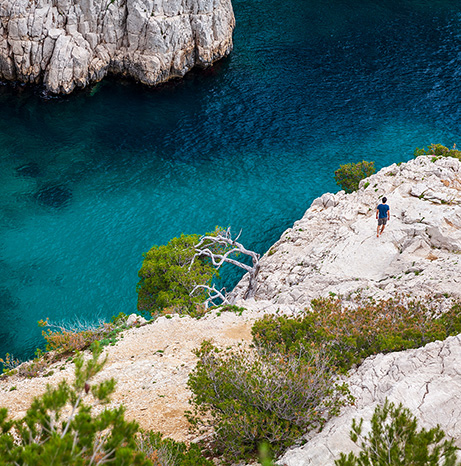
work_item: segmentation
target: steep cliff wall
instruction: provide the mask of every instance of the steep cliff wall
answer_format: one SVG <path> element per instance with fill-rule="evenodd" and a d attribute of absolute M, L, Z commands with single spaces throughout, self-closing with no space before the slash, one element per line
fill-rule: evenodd
<path fill-rule="evenodd" d="M 109 73 L 126 75 L 151 86 L 174 77 L 181 77 L 194 66 L 207 66 L 229 53 L 232 47 L 232 33 L 235 21 L 230 0 L 5 0 L 0 3 L 0 79 L 43 84 L 52 93 L 69 93 L 76 87 L 83 87 L 92 82 L 99 81 Z"/>

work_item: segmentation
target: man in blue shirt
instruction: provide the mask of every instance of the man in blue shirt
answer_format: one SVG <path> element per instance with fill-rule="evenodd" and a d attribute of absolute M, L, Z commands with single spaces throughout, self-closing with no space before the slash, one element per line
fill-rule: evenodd
<path fill-rule="evenodd" d="M 383 233 L 385 226 L 387 222 L 390 218 L 390 209 L 388 205 L 386 203 L 388 198 L 384 197 L 382 199 L 382 203 L 377 206 L 376 214 L 376 218 L 378 221 L 377 233 L 377 237 L 378 237 Z"/>

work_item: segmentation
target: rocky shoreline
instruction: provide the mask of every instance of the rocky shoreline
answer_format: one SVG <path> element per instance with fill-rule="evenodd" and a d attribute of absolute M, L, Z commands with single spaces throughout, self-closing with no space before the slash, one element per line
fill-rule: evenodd
<path fill-rule="evenodd" d="M 154 85 L 176 77 L 181 77 L 195 66 L 206 67 L 230 53 L 232 46 L 232 34 L 235 23 L 231 0 L 209 0 L 199 1 L 179 0 L 167 1 L 147 0 L 33 0 L 6 0 L 0 4 L 0 80 L 39 84 L 43 84 L 47 91 L 57 94 L 68 94 L 74 90 L 99 81 L 109 74 L 127 76 L 147 85 Z"/>
<path fill-rule="evenodd" d="M 461 297 L 461 161 L 451 158 L 419 157 L 405 164 L 388 166 L 362 182 L 359 190 L 351 194 L 325 194 L 314 201 L 302 219 L 298 220 L 262 258 L 256 297 L 247 300 L 239 299 L 236 304 L 246 309 L 242 314 L 214 311 L 199 320 L 185 316 L 161 317 L 151 324 L 126 331 L 123 338 L 107 349 L 109 360 L 99 378 L 115 377 L 118 382 L 112 405 L 126 405 L 128 418 L 136 419 L 144 428 L 158 430 L 178 440 L 195 440 L 188 432 L 184 414 L 190 394 L 186 386 L 188 375 L 195 365 L 196 359 L 192 352 L 203 340 L 212 338 L 217 345 L 223 347 L 251 340 L 250 330 L 253 322 L 267 313 L 298 313 L 304 311 L 313 297 L 360 293 L 383 300 L 401 293 L 420 298 L 429 294 L 439 296 L 442 302 Z M 340 451 L 347 452 L 355 448 L 348 436 L 352 418 L 363 417 L 367 428 L 375 406 L 386 399 L 409 407 L 424 427 L 439 425 L 461 448 L 461 414 L 460 410 L 461 374 L 458 367 L 461 356 L 461 337 L 457 336 L 412 350 L 368 357 L 357 369 L 350 371 L 347 381 L 357 401 L 327 423 L 323 431 L 307 438 L 304 446 L 289 450 L 277 464 L 289 466 L 317 465 L 332 466 Z M 50 376 L 25 379 L 14 376 L 0 382 L 0 406 L 8 407 L 14 417 L 21 416 L 33 397 L 43 392 L 46 383 L 56 384 L 73 373 L 72 364 L 57 363 Z M 376 237 L 375 207 L 382 195 L 388 196 L 392 218 L 381 238 Z M 235 291 L 245 289 L 245 276 Z"/>

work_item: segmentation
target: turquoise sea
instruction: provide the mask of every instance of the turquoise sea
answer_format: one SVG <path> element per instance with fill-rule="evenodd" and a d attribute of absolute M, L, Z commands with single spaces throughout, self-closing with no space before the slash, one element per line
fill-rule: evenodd
<path fill-rule="evenodd" d="M 191 72 L 186 78 L 152 89 L 112 78 L 67 97 L 46 98 L 40 89 L 2 84 L 0 93 L 0 356 L 8 351 L 21 358 L 29 357 L 42 342 L 36 321 L 48 317 L 55 322 L 96 322 L 121 312 L 130 313 L 136 310 L 136 283 L 143 252 L 182 233 L 205 232 L 219 225 L 242 231 L 243 244 L 262 253 L 308 208 L 312 200 L 327 191 L 337 191 L 332 172 L 342 163 L 374 159 L 378 168 L 411 158 L 415 148 L 434 142 L 461 144 L 461 2 L 436 0 L 284 0 L 234 0 L 236 22 L 234 53 L 208 70 Z M 229 287 L 238 281 L 237 273 L 228 269 L 224 280 Z"/>

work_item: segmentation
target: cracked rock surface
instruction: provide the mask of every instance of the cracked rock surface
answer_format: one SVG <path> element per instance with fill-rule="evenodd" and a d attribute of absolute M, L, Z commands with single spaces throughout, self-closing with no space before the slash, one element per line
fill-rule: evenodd
<path fill-rule="evenodd" d="M 399 294 L 423 297 L 432 294 L 461 298 L 461 162 L 453 158 L 441 158 L 437 160 L 424 155 L 399 166 L 393 165 L 362 181 L 357 192 L 348 195 L 341 191 L 335 194 L 327 193 L 314 201 L 303 217 L 287 230 L 262 259 L 253 306 L 270 302 L 284 312 L 296 313 L 308 307 L 312 298 L 337 294 L 347 297 L 351 293 L 360 292 L 364 296 L 387 299 Z M 364 418 L 364 434 L 370 427 L 370 420 L 377 404 L 383 404 L 386 398 L 397 404 L 401 402 L 417 417 L 420 426 L 430 428 L 439 425 L 461 448 L 461 336 L 431 343 L 423 348 L 369 357 L 357 370 L 351 372 L 347 380 L 356 404 L 342 410 L 341 415 L 329 421 L 321 432 L 307 437 L 305 445 L 288 451 L 276 464 L 287 466 L 332 466 L 341 452 L 357 451 L 357 446 L 348 438 L 353 418 Z M 387 196 L 391 217 L 382 237 L 376 238 L 376 207 L 383 196 Z M 239 294 L 245 289 L 248 280 L 244 277 L 236 289 Z M 239 301 L 239 305 L 245 306 L 245 301 Z"/>
<path fill-rule="evenodd" d="M 352 394 L 356 397 L 355 405 L 344 409 L 341 415 L 329 421 L 321 432 L 309 440 L 304 446 L 290 450 L 277 463 L 286 466 L 302 466 L 313 465 L 332 466 L 341 452 L 358 451 L 357 446 L 348 438 L 353 418 L 364 418 L 364 435 L 370 430 L 370 420 L 377 404 L 383 404 L 386 398 L 397 404 L 402 403 L 416 416 L 420 427 L 431 428 L 439 424 L 448 436 L 455 439 L 456 446 L 461 447 L 461 371 L 459 364 L 461 357 L 461 337 L 456 335 L 442 342 L 438 341 L 429 344 L 422 348 L 395 353 L 381 354 L 367 358 L 364 362 L 347 380 Z"/>
<path fill-rule="evenodd" d="M 232 33 L 235 21 L 230 0 L 5 0 L 0 3 L 0 79 L 30 83 L 43 83 L 46 89 L 53 93 L 69 93 L 75 88 L 99 81 L 109 73 L 129 76 L 145 84 L 153 85 L 175 77 L 181 77 L 194 66 L 206 67 L 229 53 L 232 48 Z"/>
<path fill-rule="evenodd" d="M 389 298 L 408 293 L 414 296 L 422 296 L 433 293 L 448 294 L 461 297 L 461 162 L 453 158 L 441 158 L 433 162 L 431 157 L 422 156 L 403 164 L 389 166 L 361 182 L 359 190 L 349 195 L 341 191 L 335 194 L 327 193 L 314 201 L 303 217 L 287 230 L 262 259 L 255 299 L 270 300 L 282 310 L 288 307 L 306 308 L 312 298 L 333 293 L 345 296 L 360 290 L 366 294 L 380 298 Z M 387 196 L 391 214 L 390 221 L 381 237 L 376 237 L 376 208 L 383 196 Z M 246 282 L 244 278 L 237 289 L 243 289 Z"/>

